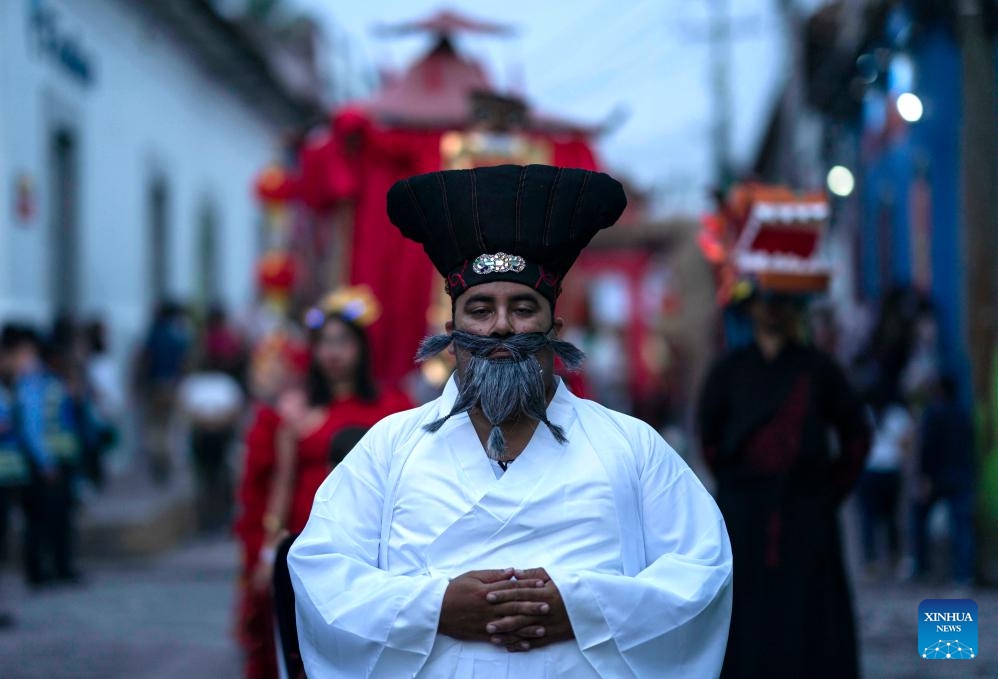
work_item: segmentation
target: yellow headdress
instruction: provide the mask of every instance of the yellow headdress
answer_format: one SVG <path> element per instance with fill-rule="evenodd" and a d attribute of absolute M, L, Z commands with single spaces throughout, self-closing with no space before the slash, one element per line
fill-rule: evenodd
<path fill-rule="evenodd" d="M 365 285 L 354 286 L 339 288 L 325 295 L 306 315 L 305 324 L 311 328 L 320 327 L 328 315 L 337 315 L 361 327 L 367 327 L 377 320 L 381 314 L 381 306 L 369 287 Z"/>

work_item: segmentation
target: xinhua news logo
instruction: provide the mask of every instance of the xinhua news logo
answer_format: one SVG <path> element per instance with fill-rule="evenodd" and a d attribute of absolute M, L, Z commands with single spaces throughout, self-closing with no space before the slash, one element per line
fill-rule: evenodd
<path fill-rule="evenodd" d="M 978 642 L 978 604 L 971 599 L 929 599 L 921 602 L 919 609 L 918 644 L 920 657 L 927 660 L 968 660 L 976 658 L 979 653 Z"/>

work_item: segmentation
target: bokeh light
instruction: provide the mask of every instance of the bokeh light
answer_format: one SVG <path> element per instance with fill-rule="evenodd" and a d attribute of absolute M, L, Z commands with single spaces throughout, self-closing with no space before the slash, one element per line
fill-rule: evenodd
<path fill-rule="evenodd" d="M 896 104 L 898 112 L 903 119 L 908 122 L 916 122 L 921 119 L 924 111 L 923 104 L 917 95 L 909 92 L 906 92 L 898 96 Z"/>
<path fill-rule="evenodd" d="M 829 171 L 827 177 L 827 185 L 830 191 L 837 196 L 844 197 L 848 196 L 853 192 L 855 185 L 855 180 L 851 171 L 847 168 L 840 165 L 835 165 Z"/>

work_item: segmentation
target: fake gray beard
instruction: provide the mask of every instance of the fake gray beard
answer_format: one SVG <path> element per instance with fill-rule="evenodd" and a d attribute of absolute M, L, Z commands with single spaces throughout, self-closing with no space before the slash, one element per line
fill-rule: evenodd
<path fill-rule="evenodd" d="M 549 421 L 546 413 L 547 401 L 542 369 L 533 354 L 547 346 L 561 359 L 569 370 L 578 369 L 584 357 L 583 352 L 570 343 L 549 337 L 547 333 L 521 333 L 502 338 L 482 336 L 455 330 L 452 334 L 432 336 L 423 340 L 416 357 L 420 362 L 438 354 L 453 342 L 455 346 L 468 352 L 469 358 L 463 375 L 459 382 L 459 393 L 449 414 L 425 426 L 426 431 L 435 432 L 452 416 L 468 411 L 477 405 L 492 426 L 486 448 L 487 455 L 493 460 L 505 461 L 506 443 L 500 425 L 516 419 L 522 415 L 545 424 L 560 444 L 567 441 L 563 428 Z M 488 357 L 497 350 L 507 350 L 511 356 L 494 359 Z"/>

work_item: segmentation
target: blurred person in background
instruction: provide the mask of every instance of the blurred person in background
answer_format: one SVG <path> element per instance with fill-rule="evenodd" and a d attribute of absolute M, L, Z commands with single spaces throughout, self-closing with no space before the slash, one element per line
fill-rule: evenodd
<path fill-rule="evenodd" d="M 214 366 L 218 370 L 227 374 L 234 379 L 245 389 L 248 354 L 242 335 L 230 321 L 224 307 L 215 304 L 208 312 L 201 340 L 200 352 L 202 361 Z"/>
<path fill-rule="evenodd" d="M 178 409 L 188 426 L 188 447 L 197 485 L 197 515 L 199 530 L 208 533 L 228 527 L 231 521 L 232 487 L 230 471 L 230 453 L 243 409 L 244 396 L 239 383 L 228 373 L 206 356 L 197 370 L 183 378 L 178 389 Z"/>
<path fill-rule="evenodd" d="M 106 456 L 117 444 L 120 439 L 121 424 L 124 408 L 123 384 L 117 364 L 108 352 L 107 327 L 101 319 L 93 319 L 86 325 L 83 332 L 86 347 L 85 362 L 85 376 L 87 383 L 92 420 L 96 427 L 96 438 L 97 448 L 96 455 L 90 456 L 88 475 L 98 488 L 102 485 L 105 477 Z"/>
<path fill-rule="evenodd" d="M 116 419 L 123 409 L 125 400 L 121 376 L 109 351 L 108 331 L 105 322 L 98 317 L 88 322 L 84 330 L 87 351 L 86 358 L 86 370 L 98 410 L 109 419 Z"/>
<path fill-rule="evenodd" d="M 850 591 L 845 569 L 837 511 L 862 472 L 869 445 L 869 429 L 862 405 L 833 358 L 799 341 L 804 297 L 758 290 L 745 302 L 752 322 L 753 342 L 720 358 L 709 371 L 699 402 L 699 429 L 703 453 L 717 480 L 716 499 L 726 521 L 735 558 L 733 615 L 722 677 L 804 677 L 818 672 L 821 676 L 857 677 L 859 670 Z M 834 451 L 829 438 L 830 430 L 837 435 Z"/>
<path fill-rule="evenodd" d="M 154 318 L 141 347 L 135 372 L 135 383 L 142 405 L 142 436 L 144 452 L 148 457 L 152 478 L 157 484 L 164 485 L 168 482 L 172 472 L 171 429 L 176 400 L 177 388 L 187 369 L 192 342 L 191 333 L 185 310 L 176 302 L 164 301 L 158 305 Z"/>
<path fill-rule="evenodd" d="M 278 676 L 275 646 L 274 613 L 269 584 L 260 582 L 254 577 L 261 562 L 261 553 L 267 536 L 263 521 L 271 491 L 276 457 L 276 438 L 281 421 L 278 412 L 278 403 L 281 396 L 299 386 L 308 368 L 309 354 L 307 345 L 286 328 L 263 339 L 254 351 L 249 372 L 250 393 L 253 401 L 250 423 L 244 435 L 245 452 L 238 490 L 238 515 L 233 529 L 241 546 L 241 571 L 238 586 L 237 636 L 244 652 L 244 670 L 246 679 L 272 679 Z"/>
<path fill-rule="evenodd" d="M 975 548 L 974 489 L 975 485 L 974 448 L 974 429 L 970 411 L 960 403 L 957 382 L 952 376 L 944 375 L 938 381 L 932 400 L 923 412 L 920 425 L 917 495 L 912 510 L 912 545 L 914 553 L 914 575 L 923 576 L 929 572 L 928 519 L 932 509 L 940 501 L 945 502 L 949 511 L 952 558 L 950 578 L 956 587 L 968 587 L 974 584 Z"/>
<path fill-rule="evenodd" d="M 283 535 L 300 533 L 307 520 L 315 492 L 332 467 L 332 444 L 342 432 L 370 426 L 389 414 L 413 407 L 408 397 L 395 388 L 377 388 L 371 373 L 369 346 L 364 328 L 376 319 L 380 311 L 366 288 L 339 290 L 328 296 L 306 318 L 311 334 L 308 369 L 303 388 L 285 390 L 278 399 L 276 417 L 279 425 L 275 435 L 275 458 L 265 515 L 261 517 L 264 536 L 260 559 L 250 582 L 255 591 L 268 591 L 272 577 L 274 549 Z M 272 607 L 266 612 L 273 617 Z"/>
<path fill-rule="evenodd" d="M 889 399 L 886 389 L 876 389 L 867 399 L 873 423 L 873 440 L 865 468 L 860 478 L 857 492 L 866 579 L 874 579 L 879 575 L 894 576 L 897 572 L 901 552 L 898 512 L 902 486 L 902 471 L 915 443 L 915 423 L 904 403 Z M 887 559 L 884 564 L 879 561 L 878 536 L 882 529 L 886 533 L 887 547 Z"/>
<path fill-rule="evenodd" d="M 908 360 L 901 374 L 900 381 L 901 390 L 907 402 L 913 405 L 916 413 L 920 413 L 922 409 L 933 397 L 940 375 L 940 358 L 938 321 L 934 309 L 928 301 L 921 304 L 914 320 L 912 330 L 911 349 Z"/>
<path fill-rule="evenodd" d="M 349 427 L 369 427 L 388 415 L 411 408 L 412 404 L 408 397 L 396 388 L 380 388 L 373 380 L 368 340 L 364 328 L 376 319 L 381 309 L 365 287 L 334 292 L 310 315 L 311 347 L 310 365 L 303 390 L 286 393 L 280 405 L 281 425 L 277 440 L 277 457 L 272 490 L 264 522 L 271 544 L 284 530 L 296 535 L 303 529 L 308 518 L 316 490 L 329 473 L 331 443 L 338 433 Z"/>
<path fill-rule="evenodd" d="M 20 500 L 20 494 L 30 481 L 30 471 L 29 464 L 19 440 L 16 429 L 17 412 L 13 389 L 15 342 L 13 342 L 12 328 L 6 326 L 2 332 L 0 343 L 0 566 L 6 562 L 9 535 L 8 531 L 10 511 Z M 3 592 L 0 590 L 0 630 L 10 627 L 14 622 L 13 616 L 2 608 Z"/>
<path fill-rule="evenodd" d="M 89 334 L 70 317 L 64 316 L 56 320 L 46 346 L 46 361 L 51 371 L 65 386 L 72 408 L 78 454 L 78 471 L 82 474 L 80 478 L 89 482 L 89 487 L 100 489 L 105 483 L 104 455 L 115 441 L 116 431 L 99 409 L 95 388 L 90 378 L 89 363 L 91 351 L 91 339 Z"/>
<path fill-rule="evenodd" d="M 23 498 L 25 518 L 24 554 L 26 579 L 33 588 L 55 582 L 80 582 L 80 575 L 74 565 L 74 517 L 76 502 L 74 487 L 80 459 L 78 426 L 74 404 L 65 384 L 42 361 L 42 340 L 31 327 L 5 328 L 3 344 L 9 356 L 10 376 L 14 390 L 16 431 L 21 448 L 26 451 L 31 466 L 31 479 Z"/>
<path fill-rule="evenodd" d="M 905 400 L 902 378 L 911 357 L 915 338 L 914 329 L 916 316 L 925 303 L 914 290 L 903 286 L 895 286 L 886 292 L 880 302 L 878 313 L 866 345 L 856 358 L 852 369 L 854 380 L 861 390 L 879 389 L 884 392 L 884 397 L 892 401 Z"/>
<path fill-rule="evenodd" d="M 83 579 L 75 567 L 77 533 L 76 519 L 88 471 L 98 466 L 100 451 L 99 435 L 100 425 L 93 416 L 84 367 L 85 347 L 77 324 L 70 316 L 57 318 L 49 336 L 40 345 L 46 380 L 42 420 L 45 444 L 59 465 L 59 482 L 47 500 L 52 537 L 51 558 L 56 581 L 74 583 Z"/>

